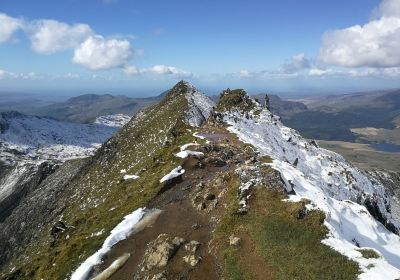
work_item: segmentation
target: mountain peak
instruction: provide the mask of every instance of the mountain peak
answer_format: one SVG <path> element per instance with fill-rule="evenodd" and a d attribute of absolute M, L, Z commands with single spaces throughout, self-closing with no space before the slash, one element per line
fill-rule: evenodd
<path fill-rule="evenodd" d="M 186 81 L 182 80 L 180 81 L 172 87 L 172 88 L 167 94 L 168 97 L 175 97 L 179 95 L 183 95 L 190 94 L 198 90 L 193 86 L 193 85 Z"/>
<path fill-rule="evenodd" d="M 221 93 L 220 99 L 217 108 L 217 110 L 221 112 L 228 111 L 234 109 L 238 109 L 242 111 L 249 111 L 254 108 L 256 104 L 255 103 L 248 95 L 243 89 L 236 89 L 232 90 L 228 88 Z"/>

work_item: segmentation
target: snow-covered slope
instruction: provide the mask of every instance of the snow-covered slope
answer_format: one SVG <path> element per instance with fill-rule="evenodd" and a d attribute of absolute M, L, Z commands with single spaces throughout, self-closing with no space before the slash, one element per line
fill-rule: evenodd
<path fill-rule="evenodd" d="M 56 160 L 63 161 L 69 159 L 89 156 L 104 142 L 113 135 L 117 128 L 100 124 L 79 124 L 62 122 L 50 119 L 24 115 L 16 112 L 10 112 L 0 114 L 0 159 L 7 162 L 11 161 L 17 155 L 21 158 L 29 159 L 39 163 L 45 160 Z"/>
<path fill-rule="evenodd" d="M 312 203 L 307 207 L 320 209 L 326 213 L 325 225 L 329 230 L 329 234 L 323 242 L 343 254 L 359 263 L 363 272 L 359 279 L 396 279 L 400 277 L 400 237 L 389 230 L 397 232 L 400 225 L 398 217 L 392 215 L 390 209 L 390 198 L 386 193 L 384 187 L 375 181 L 369 179 L 367 175 L 353 166 L 338 154 L 319 148 L 316 143 L 311 143 L 302 137 L 294 130 L 284 126 L 280 121 L 279 117 L 273 115 L 266 109 L 255 103 L 254 108 L 248 112 L 243 112 L 233 109 L 223 114 L 223 120 L 231 126 L 227 129 L 236 134 L 241 141 L 252 144 L 262 154 L 271 156 L 273 160 L 272 167 L 279 171 L 290 195 L 290 200 L 297 201 L 308 198 Z M 361 253 L 361 249 L 372 249 L 379 253 L 380 258 L 364 258 Z M 374 217 L 369 213 L 374 213 Z"/>
<path fill-rule="evenodd" d="M 207 120 L 215 104 L 210 98 L 206 96 L 189 83 L 185 81 L 180 81 L 174 88 L 182 87 L 184 89 L 184 93 L 188 103 L 188 109 L 186 113 L 186 120 L 189 125 L 197 127 Z"/>
<path fill-rule="evenodd" d="M 94 123 L 112 127 L 116 127 L 119 128 L 123 126 L 130 121 L 131 117 L 131 116 L 126 115 L 122 114 L 116 114 L 112 115 L 108 115 L 102 116 L 97 117 Z"/>

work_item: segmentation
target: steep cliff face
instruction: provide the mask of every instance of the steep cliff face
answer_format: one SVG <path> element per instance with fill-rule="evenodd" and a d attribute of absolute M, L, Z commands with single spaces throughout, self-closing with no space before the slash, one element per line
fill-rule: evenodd
<path fill-rule="evenodd" d="M 90 159 L 70 161 L 64 164 L 40 183 L 37 189 L 25 197 L 0 227 L 0 248 L 3 279 L 12 279 L 223 279 L 395 279 L 400 277 L 400 258 L 399 217 L 391 211 L 392 200 L 382 183 L 354 167 L 340 156 L 305 140 L 295 131 L 284 126 L 276 116 L 249 98 L 244 90 L 228 90 L 223 92 L 217 106 L 194 87 L 182 81 L 169 91 L 161 102 L 141 112 L 108 141 Z"/>
<path fill-rule="evenodd" d="M 127 119 L 120 116 L 109 116 L 105 118 L 99 118 L 96 124 L 77 124 L 61 122 L 51 119 L 25 115 L 17 112 L 2 112 L 0 118 L 0 222 L 4 221 L 23 198 L 36 189 L 43 180 L 57 169 L 59 165 L 68 160 L 86 157 L 93 155 L 100 145 L 113 135 L 117 129 L 114 123 L 122 124 Z"/>

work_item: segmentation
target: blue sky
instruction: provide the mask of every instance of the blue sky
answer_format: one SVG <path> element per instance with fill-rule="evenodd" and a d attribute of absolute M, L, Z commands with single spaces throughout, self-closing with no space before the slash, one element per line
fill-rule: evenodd
<path fill-rule="evenodd" d="M 225 87 L 242 87 L 254 91 L 328 92 L 398 87 L 400 79 L 400 51 L 396 51 L 400 40 L 400 7 L 398 0 L 379 0 L 325 1 L 318 0 L 242 1 L 210 0 L 198 1 L 66 0 L 62 1 L 38 0 L 34 1 L 14 0 L 1 0 L 0 5 L 0 91 L 62 92 L 83 93 L 89 91 L 149 95 L 169 87 L 181 79 L 188 79 L 201 88 L 216 92 Z"/>

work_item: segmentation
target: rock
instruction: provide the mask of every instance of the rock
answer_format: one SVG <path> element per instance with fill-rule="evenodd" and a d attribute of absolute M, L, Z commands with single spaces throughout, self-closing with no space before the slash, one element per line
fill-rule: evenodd
<path fill-rule="evenodd" d="M 245 164 L 249 164 L 254 163 L 258 160 L 254 157 L 249 158 L 251 159 L 245 161 Z"/>
<path fill-rule="evenodd" d="M 233 236 L 235 235 L 231 235 L 229 238 L 229 242 L 230 246 L 239 246 L 241 241 L 242 240 L 238 237 Z"/>
<path fill-rule="evenodd" d="M 195 230 L 200 228 L 202 226 L 197 223 L 196 223 L 192 225 L 192 229 L 194 229 Z"/>
<path fill-rule="evenodd" d="M 193 240 L 189 242 L 184 245 L 184 249 L 189 252 L 194 253 L 195 253 L 200 246 L 201 244 L 200 242 Z"/>
<path fill-rule="evenodd" d="M 182 238 L 178 237 L 171 238 L 168 234 L 160 234 L 156 239 L 149 244 L 146 250 L 143 261 L 141 266 L 143 271 L 148 270 L 155 268 L 165 267 L 170 259 L 174 256 L 176 252 L 182 245 L 186 241 Z"/>
<path fill-rule="evenodd" d="M 237 215 L 246 215 L 248 213 L 249 209 L 248 207 L 243 207 L 239 208 L 236 212 Z"/>
<path fill-rule="evenodd" d="M 183 257 L 184 262 L 188 264 L 193 267 L 197 265 L 201 260 L 201 257 L 191 254 Z"/>
<path fill-rule="evenodd" d="M 208 158 L 207 160 L 206 158 L 206 162 L 216 167 L 222 167 L 226 165 L 227 163 L 223 160 L 220 158 Z"/>
<path fill-rule="evenodd" d="M 202 211 L 202 210 L 206 209 L 206 204 L 203 202 L 201 202 L 201 203 L 197 205 L 197 209 L 198 211 Z"/>
<path fill-rule="evenodd" d="M 314 140 L 313 140 L 309 142 L 310 144 L 311 145 L 317 148 L 319 148 L 319 147 L 316 141 Z"/>
<path fill-rule="evenodd" d="M 212 193 L 207 193 L 204 197 L 205 200 L 213 200 L 217 197 Z"/>
<path fill-rule="evenodd" d="M 215 209 L 218 204 L 218 200 L 216 199 L 215 199 L 209 203 L 207 208 L 208 208 L 209 211 L 213 209 Z"/>
<path fill-rule="evenodd" d="M 161 273 L 156 274 L 150 279 L 153 280 L 167 280 L 166 274 L 165 272 L 161 272 Z"/>

